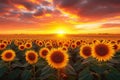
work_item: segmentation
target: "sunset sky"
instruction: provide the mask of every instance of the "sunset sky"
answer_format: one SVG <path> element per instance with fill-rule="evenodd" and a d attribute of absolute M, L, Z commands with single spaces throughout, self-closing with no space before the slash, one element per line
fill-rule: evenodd
<path fill-rule="evenodd" d="M 97 33 L 120 33 L 120 0 L 0 0 L 0 34 L 50 34 L 57 33 L 76 34 Z"/>

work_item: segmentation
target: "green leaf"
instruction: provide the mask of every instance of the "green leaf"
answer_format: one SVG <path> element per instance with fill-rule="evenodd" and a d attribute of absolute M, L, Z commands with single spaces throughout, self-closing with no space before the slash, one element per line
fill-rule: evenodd
<path fill-rule="evenodd" d="M 76 75 L 75 69 L 70 65 L 68 65 L 65 69 L 66 74 Z"/>
<path fill-rule="evenodd" d="M 10 80 L 14 80 L 18 78 L 21 72 L 19 69 L 16 69 L 12 71 L 8 74 L 7 78 Z"/>
<path fill-rule="evenodd" d="M 24 68 L 28 66 L 28 63 L 23 64 L 17 61 L 16 63 L 15 61 L 15 64 L 10 65 L 14 68 L 18 67 L 16 68 L 20 67 L 22 68 L 23 67 Z"/>
<path fill-rule="evenodd" d="M 50 76 L 47 78 L 50 80 L 57 80 L 57 77 L 54 75 Z"/>
<path fill-rule="evenodd" d="M 111 66 L 109 73 L 105 76 L 107 80 L 116 80 L 120 79 L 120 72 L 116 69 L 112 67 Z"/>
<path fill-rule="evenodd" d="M 85 68 L 84 70 L 79 73 L 79 79 L 77 80 L 93 80 L 93 77 L 88 68 Z"/>
<path fill-rule="evenodd" d="M 41 70 L 41 74 L 40 75 L 41 79 L 45 79 L 49 77 L 50 75 L 54 74 L 55 70 L 50 67 L 48 65 L 46 66 Z"/>
<path fill-rule="evenodd" d="M 32 73 L 28 70 L 24 70 L 21 76 L 21 79 L 24 80 L 30 80 L 30 79 L 32 75 Z"/>
<path fill-rule="evenodd" d="M 78 60 L 75 64 L 74 62 L 74 66 L 73 66 L 76 71 L 78 71 L 84 68 L 85 66 L 86 65 L 81 64 L 81 60 Z"/>
<path fill-rule="evenodd" d="M 108 66 L 104 65 L 95 64 L 93 65 L 89 68 L 92 68 L 90 69 L 96 72 L 97 73 L 101 74 L 108 69 Z"/>
<path fill-rule="evenodd" d="M 68 76 L 67 80 L 76 80 L 76 76 Z"/>
<path fill-rule="evenodd" d="M 1 67 L 0 68 L 0 77 L 2 77 L 8 69 L 6 69 L 8 68 L 3 66 Z"/>

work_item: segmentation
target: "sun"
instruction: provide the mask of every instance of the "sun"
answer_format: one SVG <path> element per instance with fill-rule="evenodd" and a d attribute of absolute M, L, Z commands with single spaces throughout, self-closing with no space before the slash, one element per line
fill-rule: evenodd
<path fill-rule="evenodd" d="M 63 29 L 59 29 L 55 31 L 57 32 L 56 33 L 58 37 L 62 37 L 63 38 L 67 32 L 67 30 Z"/>
<path fill-rule="evenodd" d="M 63 30 L 59 30 L 55 33 L 60 34 L 64 34 L 67 33 Z"/>

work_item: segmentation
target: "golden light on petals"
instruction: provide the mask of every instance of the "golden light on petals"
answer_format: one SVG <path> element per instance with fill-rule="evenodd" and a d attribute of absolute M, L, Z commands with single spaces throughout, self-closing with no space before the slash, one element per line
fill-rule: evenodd
<path fill-rule="evenodd" d="M 25 49 L 25 45 L 19 45 L 18 48 L 19 50 L 23 51 Z"/>
<path fill-rule="evenodd" d="M 32 43 L 25 43 L 25 48 L 29 49 L 32 48 Z"/>
<path fill-rule="evenodd" d="M 12 50 L 5 50 L 1 55 L 2 60 L 7 62 L 12 61 L 13 61 L 16 56 L 15 52 Z"/>
<path fill-rule="evenodd" d="M 60 48 L 61 47 L 63 46 L 63 42 L 62 41 L 58 41 L 57 44 Z"/>
<path fill-rule="evenodd" d="M 32 50 L 30 50 L 25 53 L 25 57 L 26 61 L 30 64 L 34 64 L 37 63 L 38 59 L 38 54 L 34 51 Z"/>
<path fill-rule="evenodd" d="M 42 47 L 43 46 L 43 42 L 41 41 L 37 41 L 38 46 Z"/>
<path fill-rule="evenodd" d="M 69 49 L 65 46 L 64 46 L 60 48 L 62 49 L 62 50 L 67 52 L 68 50 Z"/>
<path fill-rule="evenodd" d="M 74 43 L 72 43 L 71 46 L 72 49 L 75 49 L 76 48 L 76 44 Z"/>
<path fill-rule="evenodd" d="M 0 43 L 0 50 L 4 50 L 7 46 L 5 43 Z"/>
<path fill-rule="evenodd" d="M 120 47 L 119 44 L 114 44 L 113 47 L 114 50 L 117 51 L 118 51 Z"/>
<path fill-rule="evenodd" d="M 58 69 L 63 68 L 68 64 L 68 59 L 69 61 L 68 57 L 69 57 L 67 53 L 64 51 L 60 49 L 55 49 L 51 50 L 51 52 L 47 55 L 46 59 L 49 65 L 54 68 Z"/>
<path fill-rule="evenodd" d="M 81 57 L 85 58 L 85 59 L 91 56 L 92 54 L 92 47 L 89 45 L 84 45 L 80 47 L 80 53 L 79 53 Z"/>
<path fill-rule="evenodd" d="M 40 57 L 45 58 L 46 58 L 47 54 L 49 53 L 49 49 L 47 48 L 44 48 L 40 49 L 39 53 Z"/>
<path fill-rule="evenodd" d="M 76 43 L 76 46 L 80 46 L 81 44 L 82 43 L 78 40 L 74 43 Z"/>
<path fill-rule="evenodd" d="M 108 61 L 109 60 L 114 56 L 115 52 L 111 44 L 107 43 L 102 43 L 98 42 L 100 43 L 96 43 L 93 48 L 92 51 L 92 56 L 98 60 L 99 61 Z"/>
<path fill-rule="evenodd" d="M 7 45 L 8 43 L 8 41 L 6 40 L 4 40 L 1 42 Z"/>

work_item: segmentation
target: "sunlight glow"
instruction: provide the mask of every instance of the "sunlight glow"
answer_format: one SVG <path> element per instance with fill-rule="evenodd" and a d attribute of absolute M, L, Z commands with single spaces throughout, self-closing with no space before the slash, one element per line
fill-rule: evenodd
<path fill-rule="evenodd" d="M 56 33 L 59 34 L 65 34 L 65 31 L 64 30 L 60 30 Z"/>
<path fill-rule="evenodd" d="M 65 30 L 57 30 L 56 35 L 57 33 L 58 37 L 62 37 L 66 34 Z"/>

